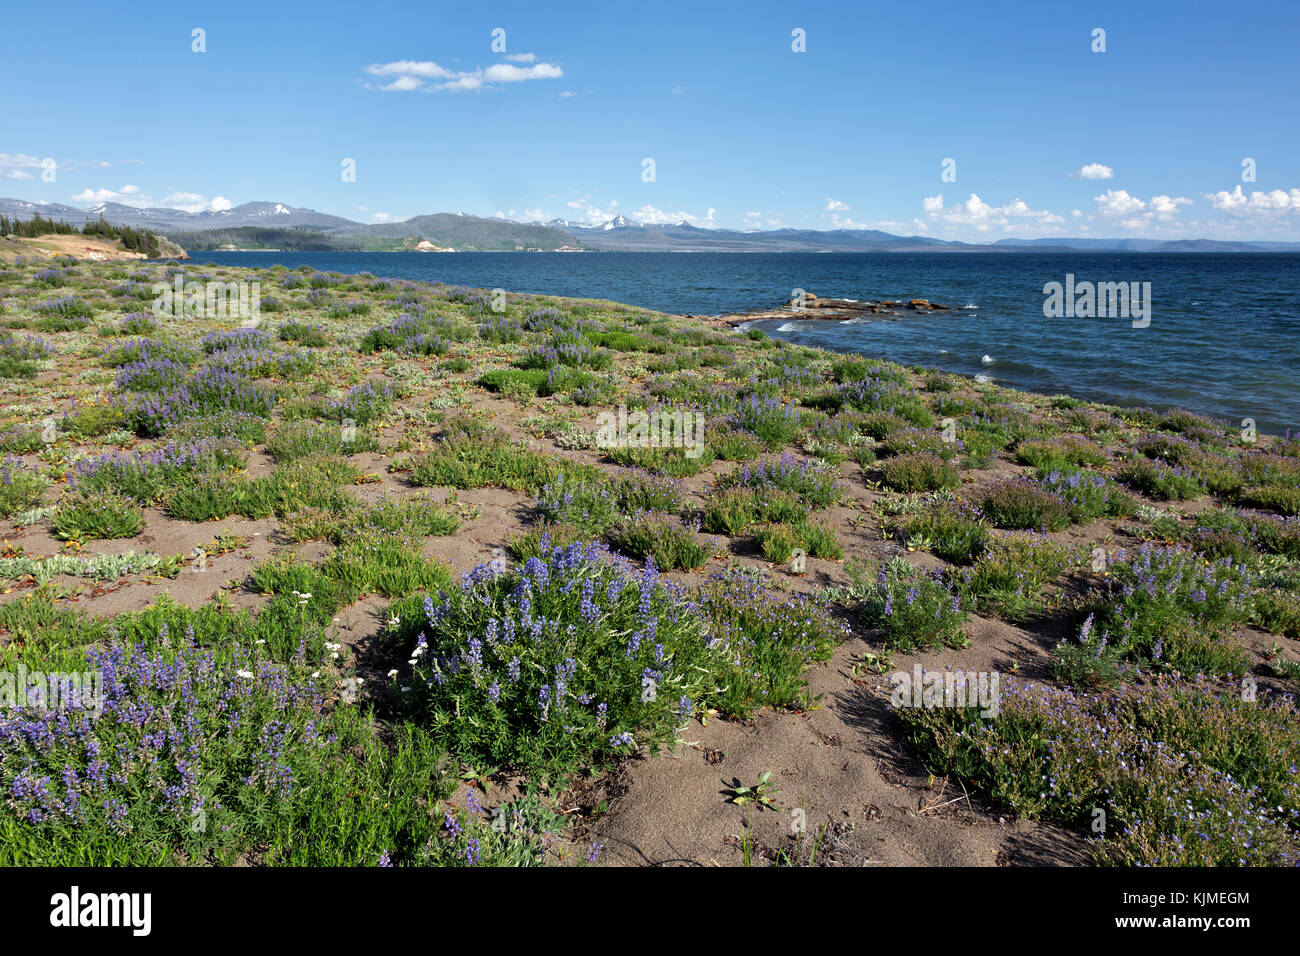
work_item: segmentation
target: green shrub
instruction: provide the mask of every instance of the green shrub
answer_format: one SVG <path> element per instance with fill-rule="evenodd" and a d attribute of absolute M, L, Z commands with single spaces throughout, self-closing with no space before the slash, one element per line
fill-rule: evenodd
<path fill-rule="evenodd" d="M 747 488 L 765 493 L 776 491 L 788 492 L 810 508 L 822 508 L 839 501 L 845 490 L 838 481 L 838 470 L 817 462 L 801 460 L 790 455 L 784 455 L 779 458 L 768 458 L 753 464 L 746 464 L 718 478 L 714 485 L 714 492 L 734 488 Z"/>
<path fill-rule="evenodd" d="M 884 630 L 886 643 L 890 648 L 904 650 L 945 645 L 955 648 L 970 644 L 961 629 L 969 614 L 962 608 L 960 596 L 951 593 L 938 573 L 931 574 L 914 567 L 904 559 L 898 558 L 881 567 L 874 587 L 870 589 L 863 611 L 868 623 Z"/>
<path fill-rule="evenodd" d="M 437 735 L 447 740 L 460 758 L 480 766 L 505 767 L 543 776 L 593 765 L 644 746 L 654 748 L 672 741 L 679 722 L 714 688 L 711 673 L 721 655 L 707 649 L 700 618 L 649 571 L 639 572 L 611 561 L 603 547 L 581 544 L 526 563 L 520 570 L 497 574 L 485 566 L 467 577 L 460 586 L 395 604 L 389 613 L 400 621 L 390 638 L 414 659 L 413 710 Z"/>
<path fill-rule="evenodd" d="M 133 537 L 143 529 L 145 521 L 142 509 L 134 500 L 114 493 L 76 490 L 69 490 L 60 500 L 51 517 L 51 528 L 56 538 L 76 541 Z"/>
<path fill-rule="evenodd" d="M 20 459 L 12 458 L 0 463 L 0 517 L 9 519 L 20 513 L 38 506 L 44 499 L 44 493 L 48 483 L 44 476 L 30 470 Z"/>
<path fill-rule="evenodd" d="M 1070 506 L 1059 497 L 1036 482 L 1023 478 L 998 480 L 977 492 L 980 510 L 999 527 L 1010 529 L 1034 529 L 1046 531 L 1061 531 L 1070 524 Z"/>
<path fill-rule="evenodd" d="M 967 564 L 983 553 L 989 537 L 989 528 L 979 521 L 977 510 L 943 504 L 905 517 L 898 526 L 907 540 L 920 539 L 923 547 L 947 561 L 959 564 Z"/>
<path fill-rule="evenodd" d="M 1182 500 L 1197 497 L 1204 493 L 1205 489 L 1200 479 L 1193 473 L 1180 467 L 1171 467 L 1161 462 L 1144 458 L 1135 458 L 1121 464 L 1116 471 L 1116 480 L 1148 496 L 1163 500 Z"/>
<path fill-rule="evenodd" d="M 433 450 L 415 461 L 412 468 L 411 481 L 418 486 L 449 486 L 460 489 L 499 486 L 514 490 L 535 492 L 560 473 L 561 467 L 555 460 L 510 441 L 505 434 L 490 426 L 485 427 L 466 419 L 454 419 L 446 424 L 443 435 Z M 594 477 L 598 473 L 592 466 L 585 473 Z"/>
<path fill-rule="evenodd" d="M 1038 480 L 1042 487 L 1059 498 L 1068 507 L 1070 522 L 1085 523 L 1101 517 L 1127 517 L 1135 512 L 1137 502 L 1130 496 L 1114 486 L 1107 478 L 1078 468 L 1055 467 L 1039 469 Z"/>
<path fill-rule="evenodd" d="M 1242 503 L 1254 507 L 1272 510 L 1284 515 L 1293 516 L 1300 515 L 1300 487 L 1288 485 L 1275 485 L 1271 486 L 1258 486 L 1245 488 L 1239 497 Z"/>
<path fill-rule="evenodd" d="M 884 483 L 890 488 L 902 492 L 933 491 L 960 485 L 960 476 L 954 466 L 936 455 L 927 453 L 897 455 L 879 463 Z"/>
<path fill-rule="evenodd" d="M 636 559 L 652 559 L 655 567 L 661 570 L 692 570 L 702 568 L 707 562 L 712 550 L 698 535 L 698 525 L 685 524 L 677 517 L 661 512 L 639 512 L 621 522 L 612 537 L 614 545 L 622 552 Z"/>
<path fill-rule="evenodd" d="M 748 461 L 759 457 L 765 449 L 766 444 L 744 430 L 725 428 L 708 428 L 707 433 L 707 446 L 715 453 L 717 458 L 726 461 Z"/>
<path fill-rule="evenodd" d="M 761 706 L 784 708 L 807 702 L 805 671 L 811 663 L 828 659 L 836 646 L 851 636 L 849 629 L 824 602 L 805 596 L 778 593 L 766 576 L 732 568 L 714 575 L 699 589 L 696 599 L 714 646 L 723 661 L 714 692 L 705 701 L 726 716 L 748 718 Z"/>
<path fill-rule="evenodd" d="M 121 408 L 114 405 L 90 405 L 80 407 L 67 414 L 60 423 L 59 428 L 81 441 L 123 428 L 124 418 Z"/>
<path fill-rule="evenodd" d="M 608 457 L 615 463 L 627 467 L 642 468 L 661 475 L 677 478 L 698 474 L 712 464 L 714 455 L 711 449 L 705 447 L 700 454 L 691 455 L 691 449 L 676 447 L 658 448 L 650 447 L 607 448 Z"/>
<path fill-rule="evenodd" d="M 332 424 L 328 425 L 307 421 L 283 422 L 266 443 L 265 452 L 277 462 L 287 462 L 315 454 L 346 455 L 375 450 L 378 446 L 373 434 L 363 429 Z"/>
<path fill-rule="evenodd" d="M 1036 532 L 1009 532 L 990 536 L 984 551 L 962 575 L 962 587 L 970 603 L 982 610 L 990 611 L 1010 620 L 1022 620 L 1043 607 L 1042 591 L 1068 568 L 1078 563 L 1079 556 L 1074 548 Z"/>
<path fill-rule="evenodd" d="M 743 534 L 755 522 L 773 522 L 784 523 L 801 522 L 807 517 L 809 509 L 795 494 L 778 489 L 762 491 L 750 488 L 734 487 L 717 490 L 706 500 L 701 522 L 706 532 L 733 535 Z"/>
<path fill-rule="evenodd" d="M 1179 866 L 1292 865 L 1298 856 L 1292 820 L 1300 813 L 1300 795 L 1291 769 L 1300 758 L 1300 721 L 1294 700 L 1262 691 L 1260 701 L 1246 700 L 1238 684 L 1161 678 L 1120 697 L 1081 694 L 1003 676 L 996 720 L 986 720 L 974 708 L 912 707 L 897 710 L 905 735 L 935 773 L 953 773 L 988 792 L 996 804 L 1028 819 L 1054 819 L 1067 824 L 1087 824 L 1099 808 L 1106 812 L 1107 837 L 1092 843 L 1094 857 L 1103 865 Z"/>
<path fill-rule="evenodd" d="M 790 560 L 797 550 L 813 557 L 837 560 L 843 558 L 843 550 L 837 540 L 833 529 L 826 525 L 806 522 L 795 524 L 765 524 L 756 526 L 753 530 L 753 535 L 767 561 L 778 563 L 784 563 Z"/>
<path fill-rule="evenodd" d="M 1080 436 L 1066 434 L 1047 439 L 1038 440 L 1030 439 L 1019 442 L 1015 448 L 1017 462 L 1039 468 L 1059 467 L 1069 465 L 1081 465 L 1104 466 L 1108 461 L 1108 456 L 1102 448 L 1093 442 Z"/>

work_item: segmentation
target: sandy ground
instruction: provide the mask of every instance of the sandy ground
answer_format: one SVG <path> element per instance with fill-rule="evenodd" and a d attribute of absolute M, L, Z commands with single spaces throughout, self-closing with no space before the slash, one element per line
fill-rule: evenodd
<path fill-rule="evenodd" d="M 579 783 L 560 798 L 574 825 L 572 861 L 592 842 L 604 843 L 601 865 L 725 865 L 795 861 L 823 865 L 1077 865 L 1087 863 L 1086 831 L 1008 819 L 954 779 L 935 776 L 911 755 L 888 708 L 885 677 L 862 666 L 864 656 L 882 649 L 871 633 L 855 624 L 855 637 L 807 674 L 816 705 L 804 713 L 761 711 L 751 722 L 691 721 L 671 752 L 630 761 L 609 775 Z M 316 560 L 329 549 L 325 544 L 291 545 L 271 520 L 228 519 L 200 525 L 175 521 L 150 508 L 144 533 L 131 540 L 90 542 L 84 553 L 154 552 L 187 554 L 224 532 L 244 537 L 245 546 L 209 558 L 204 569 L 186 565 L 174 579 L 135 574 L 105 587 L 74 578 L 56 578 L 90 614 L 110 615 L 142 607 L 163 595 L 196 607 L 224 591 L 235 607 L 256 607 L 264 598 L 241 587 L 254 563 L 291 548 L 305 560 Z M 969 648 L 894 656 L 891 669 L 911 670 L 913 663 L 1043 676 L 1052 645 L 1066 632 L 1065 619 L 1049 614 L 1022 627 L 991 618 L 973 616 L 966 628 Z M 460 504 L 480 510 L 453 536 L 428 538 L 425 550 L 460 573 L 489 560 L 530 522 L 528 496 L 489 488 L 457 492 Z M 904 554 L 920 566 L 936 566 L 938 559 L 885 538 L 871 504 L 881 495 L 863 483 L 867 476 L 851 461 L 841 469 L 849 497 L 820 515 L 834 527 L 848 557 L 878 561 Z M 386 620 L 387 600 L 370 596 L 339 613 L 336 632 L 374 693 L 382 696 L 388 662 L 376 639 Z M 570 451 L 530 435 L 522 423 L 532 410 L 485 395 L 475 409 L 514 435 L 551 454 L 613 467 L 596 451 Z M 771 567 L 780 585 L 799 591 L 851 583 L 843 562 L 810 558 L 802 577 Z M 361 498 L 414 493 L 405 474 L 388 472 L 389 456 L 358 455 L 355 463 L 377 479 L 352 489 Z M 54 555 L 63 549 L 43 521 L 28 529 L 8 528 L 7 543 L 32 555 Z M 770 770 L 778 810 L 746 809 L 729 802 L 735 787 L 754 784 Z M 1116 547 L 1115 525 L 1101 521 L 1057 536 Z M 768 568 L 748 538 L 726 541 L 727 560 Z M 684 482 L 698 500 L 715 476 L 734 467 L 722 461 Z M 967 473 L 976 482 L 1024 469 L 1001 461 L 988 470 Z M 1272 636 L 1247 632 L 1244 643 L 1261 656 Z M 253 455 L 248 470 L 261 475 L 272 467 L 264 455 Z M 0 600 L 12 600 L 33 586 L 12 581 Z M 512 790 L 511 781 L 500 781 L 487 803 Z M 676 574 L 678 580 L 698 583 L 702 574 Z M 451 489 L 419 489 L 442 497 Z M 1189 512 L 1210 501 L 1183 503 Z"/>

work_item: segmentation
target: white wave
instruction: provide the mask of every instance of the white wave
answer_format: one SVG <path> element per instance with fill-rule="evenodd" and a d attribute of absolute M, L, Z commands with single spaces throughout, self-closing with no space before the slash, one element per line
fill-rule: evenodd
<path fill-rule="evenodd" d="M 949 355 L 954 354 L 949 350 L 945 349 L 941 349 L 938 354 L 943 355 Z"/>
<path fill-rule="evenodd" d="M 995 364 L 996 360 L 986 353 L 981 360 L 981 364 L 985 366 L 990 366 Z"/>
<path fill-rule="evenodd" d="M 982 373 L 974 375 L 974 382 L 982 384 L 992 383 L 993 380 L 991 376 Z"/>
<path fill-rule="evenodd" d="M 869 323 L 871 320 L 866 318 L 858 317 L 844 320 L 840 320 L 839 324 L 848 324 L 852 325 Z"/>
<path fill-rule="evenodd" d="M 776 331 L 786 333 L 796 331 L 798 327 L 797 323 L 793 322 L 787 322 L 778 327 Z"/>
<path fill-rule="evenodd" d="M 980 307 L 975 304 L 968 304 L 962 307 L 965 310 L 976 310 Z"/>

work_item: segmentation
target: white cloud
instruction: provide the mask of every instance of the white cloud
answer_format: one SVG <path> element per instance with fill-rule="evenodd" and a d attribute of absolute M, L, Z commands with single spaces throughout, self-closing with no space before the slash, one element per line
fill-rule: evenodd
<path fill-rule="evenodd" d="M 670 93 L 673 95 L 682 95 L 687 91 L 687 87 L 683 85 L 679 84 L 670 89 Z"/>
<path fill-rule="evenodd" d="M 1114 177 L 1114 172 L 1112 168 L 1099 163 L 1089 163 L 1077 170 L 1070 173 L 1068 177 L 1072 179 L 1093 180 L 1110 179 Z"/>
<path fill-rule="evenodd" d="M 1093 198 L 1097 205 L 1097 214 L 1105 219 L 1112 220 L 1125 228 L 1137 229 L 1155 220 L 1168 221 L 1177 215 L 1180 206 L 1192 204 L 1193 200 L 1183 197 L 1171 197 L 1167 195 L 1155 195 L 1149 201 L 1133 196 L 1122 190 L 1109 190 Z"/>
<path fill-rule="evenodd" d="M 592 200 L 591 195 L 585 195 L 577 199 L 566 202 L 568 208 L 579 211 L 577 215 L 570 215 L 565 217 L 576 222 L 581 222 L 587 225 L 600 225 L 619 214 L 617 201 L 611 201 L 603 208 Z"/>
<path fill-rule="evenodd" d="M 378 88 L 385 92 L 400 92 L 411 91 L 419 89 L 422 84 L 422 80 L 414 76 L 398 76 L 391 82 Z"/>
<path fill-rule="evenodd" d="M 384 92 L 423 92 L 476 90 L 488 86 L 523 82 L 540 79 L 555 79 L 564 75 L 560 66 L 544 62 L 536 63 L 534 54 L 514 54 L 506 58 L 515 62 L 498 63 L 471 71 L 451 71 L 432 61 L 416 61 L 404 60 L 367 66 L 364 71 L 371 76 L 383 78 L 392 77 L 391 81 L 378 84 L 363 82 L 364 88 Z M 521 67 L 515 63 L 530 64 Z"/>
<path fill-rule="evenodd" d="M 232 208 L 232 203 L 224 197 L 217 196 L 209 200 L 201 194 L 193 192 L 174 192 L 157 201 L 138 186 L 127 184 L 118 189 L 88 187 L 70 197 L 70 201 L 94 204 L 112 202 L 139 208 L 158 207 L 174 208 L 187 212 L 222 211 Z"/>
<path fill-rule="evenodd" d="M 367 67 L 366 72 L 376 76 L 397 75 L 409 75 L 425 79 L 440 79 L 450 77 L 454 75 L 432 61 L 396 61 L 385 64 L 378 64 Z"/>
<path fill-rule="evenodd" d="M 847 204 L 841 201 L 832 198 L 828 198 L 825 208 L 825 212 L 849 211 L 851 207 Z"/>
<path fill-rule="evenodd" d="M 495 64 L 486 68 L 483 72 L 483 81 L 491 83 L 500 83 L 519 82 L 536 79 L 549 79 L 558 78 L 563 75 L 561 68 L 555 65 L 546 63 L 538 63 L 528 67 L 521 67 L 510 64 Z"/>
<path fill-rule="evenodd" d="M 174 208 L 193 213 L 208 211 L 211 207 L 210 202 L 200 194 L 191 192 L 175 192 L 164 197 L 158 204 L 165 207 Z M 140 203 L 140 205 L 148 205 L 152 203 Z"/>
<path fill-rule="evenodd" d="M 1132 196 L 1125 190 L 1107 190 L 1104 194 L 1094 197 L 1094 201 L 1098 203 L 1098 213 L 1104 216 L 1111 217 L 1124 216 L 1145 209 L 1146 203 L 1139 198 Z"/>
<path fill-rule="evenodd" d="M 1300 211 L 1300 188 L 1287 191 L 1276 189 L 1268 192 L 1254 191 L 1247 196 L 1239 183 L 1232 192 L 1221 190 L 1215 193 L 1204 194 L 1214 209 L 1242 218 L 1253 217 L 1273 219 Z"/>
<path fill-rule="evenodd" d="M 869 228 L 866 224 L 855 220 L 850 217 L 842 217 L 833 213 L 830 217 L 831 224 L 834 229 L 859 230 Z"/>
<path fill-rule="evenodd" d="M 683 211 L 679 212 L 668 212 L 648 204 L 635 211 L 630 217 L 645 224 L 660 225 L 670 225 L 685 222 L 691 225 L 702 228 L 715 228 L 714 217 L 716 210 L 710 207 L 703 217 Z"/>
<path fill-rule="evenodd" d="M 33 175 L 28 170 L 38 170 L 55 161 L 51 158 L 43 160 L 32 155 L 20 153 L 16 154 L 0 153 L 0 178 L 21 179 L 32 179 Z"/>
<path fill-rule="evenodd" d="M 1046 227 L 1064 222 L 1064 218 L 1045 210 L 1035 210 L 1022 200 L 1017 198 L 1002 206 L 993 206 L 985 202 L 973 192 L 968 199 L 951 207 L 945 206 L 942 194 L 922 199 L 922 208 L 933 225 L 970 229 L 979 233 L 1040 231 Z"/>
<path fill-rule="evenodd" d="M 123 197 L 122 193 L 105 188 L 94 190 L 87 188 L 72 196 L 71 199 L 78 202 L 90 202 L 95 203 L 102 202 L 115 201 Z"/>
<path fill-rule="evenodd" d="M 355 210 L 366 214 L 363 218 L 372 223 L 380 223 L 394 221 L 394 217 L 390 213 L 370 210 L 368 206 L 355 206 Z"/>
<path fill-rule="evenodd" d="M 571 98 L 577 95 L 572 91 L 561 91 L 560 96 L 562 98 Z"/>
<path fill-rule="evenodd" d="M 112 164 L 105 160 L 85 160 L 66 158 L 56 162 L 53 158 L 41 158 L 23 153 L 9 154 L 0 152 L 0 179 L 29 180 L 35 178 L 33 171 L 53 164 L 59 173 L 82 169 L 99 169 L 110 168 Z M 141 162 L 128 160 L 123 162 Z"/>
<path fill-rule="evenodd" d="M 505 212 L 498 210 L 495 217 L 509 220 L 528 223 L 537 222 L 544 222 L 550 219 L 541 208 L 516 210 L 512 208 Z"/>

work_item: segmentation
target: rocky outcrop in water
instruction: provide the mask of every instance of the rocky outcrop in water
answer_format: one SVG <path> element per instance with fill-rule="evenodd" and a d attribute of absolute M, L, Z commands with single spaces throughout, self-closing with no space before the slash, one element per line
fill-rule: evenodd
<path fill-rule="evenodd" d="M 930 314 L 937 311 L 951 312 L 950 306 L 921 298 L 905 300 L 858 300 L 823 298 L 811 293 L 806 293 L 800 298 L 792 298 L 783 308 L 752 310 L 742 314 L 715 317 L 718 321 L 732 326 L 752 321 L 769 320 L 798 320 L 805 319 L 828 320 L 841 320 L 870 315 Z"/>

